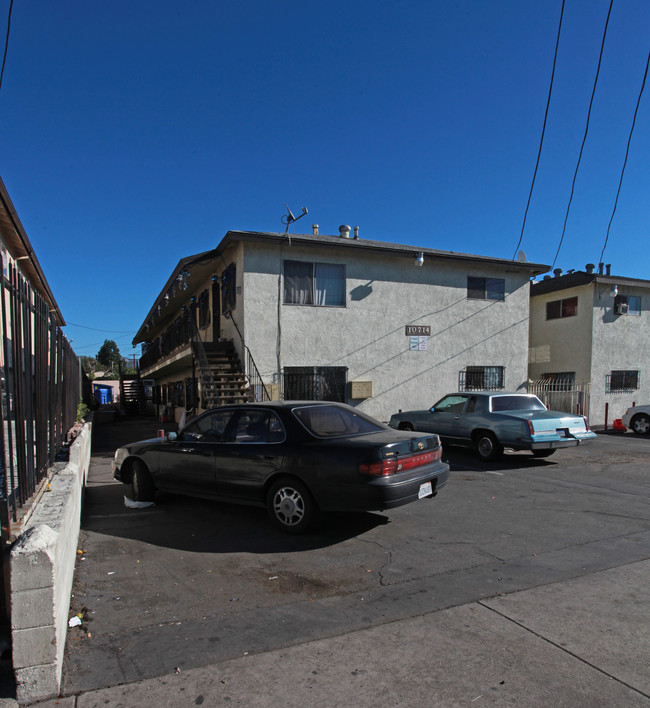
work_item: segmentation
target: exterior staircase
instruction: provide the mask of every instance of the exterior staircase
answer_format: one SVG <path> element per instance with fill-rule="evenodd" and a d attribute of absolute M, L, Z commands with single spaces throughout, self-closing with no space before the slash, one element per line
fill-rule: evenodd
<path fill-rule="evenodd" d="M 254 400 L 254 394 L 250 387 L 232 342 L 228 341 L 220 341 L 213 343 L 204 343 L 194 340 L 192 344 L 198 367 L 203 396 L 207 408 L 215 407 L 219 405 L 248 402 Z"/>
<path fill-rule="evenodd" d="M 143 383 L 139 375 L 120 375 L 120 403 L 125 415 L 144 415 L 146 412 L 146 401 Z"/>

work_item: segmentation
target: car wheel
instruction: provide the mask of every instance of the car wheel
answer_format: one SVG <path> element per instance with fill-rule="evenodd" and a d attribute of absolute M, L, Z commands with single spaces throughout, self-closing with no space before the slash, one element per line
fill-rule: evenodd
<path fill-rule="evenodd" d="M 300 480 L 290 479 L 282 479 L 274 483 L 269 490 L 267 498 L 267 507 L 269 515 L 274 524 L 284 532 L 294 534 L 304 533 L 311 524 L 315 516 L 316 506 L 307 487 Z"/>
<path fill-rule="evenodd" d="M 650 417 L 644 414 L 638 414 L 631 420 L 630 427 L 635 434 L 644 435 L 650 433 Z"/>
<path fill-rule="evenodd" d="M 533 450 L 532 452 L 533 456 L 542 458 L 551 456 L 551 455 L 555 453 L 556 449 L 546 449 L 544 450 Z"/>
<path fill-rule="evenodd" d="M 411 431 L 415 430 L 412 424 L 407 422 L 403 422 L 399 424 L 398 429 L 400 430 Z"/>
<path fill-rule="evenodd" d="M 131 497 L 133 501 L 142 502 L 154 501 L 155 490 L 151 476 L 145 464 L 138 460 L 133 463 L 132 471 L 131 492 Z"/>
<path fill-rule="evenodd" d="M 499 444 L 494 434 L 488 431 L 482 431 L 477 433 L 474 439 L 475 450 L 479 458 L 485 461 L 491 461 L 500 457 L 503 452 L 503 446 Z"/>

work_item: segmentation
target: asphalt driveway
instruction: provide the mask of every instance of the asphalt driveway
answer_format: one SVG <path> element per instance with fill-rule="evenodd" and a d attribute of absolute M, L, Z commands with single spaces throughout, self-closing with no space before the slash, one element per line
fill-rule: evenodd
<path fill-rule="evenodd" d="M 93 451 L 72 606 L 85 617 L 81 627 L 70 630 L 64 672 L 64 694 L 76 694 L 232 662 L 338 638 L 376 632 L 395 622 L 411 623 L 412 628 L 430 625 L 441 610 L 467 624 L 467 608 L 480 601 L 493 612 L 520 613 L 519 623 L 544 626 L 544 613 L 516 606 L 517 594 L 586 581 L 616 584 L 616 579 L 650 557 L 650 471 L 647 464 L 650 437 L 602 435 L 589 446 L 560 451 L 544 461 L 525 453 L 508 454 L 500 462 L 480 463 L 468 451 L 446 450 L 453 471 L 448 486 L 437 496 L 386 513 L 329 515 L 312 535 L 289 537 L 272 528 L 263 510 L 180 497 L 160 496 L 155 506 L 137 511 L 124 507 L 124 486 L 112 481 L 109 462 L 117 444 L 153 435 L 160 426 L 152 421 L 124 421 L 93 430 Z M 638 667 L 638 651 L 648 651 L 648 633 L 632 649 L 628 636 L 614 642 L 631 667 L 624 681 L 634 697 L 650 691 L 647 668 Z M 630 602 L 626 617 L 638 626 L 642 604 Z M 538 607 L 554 602 L 552 594 L 537 599 Z M 466 629 L 456 633 L 460 649 Z"/>

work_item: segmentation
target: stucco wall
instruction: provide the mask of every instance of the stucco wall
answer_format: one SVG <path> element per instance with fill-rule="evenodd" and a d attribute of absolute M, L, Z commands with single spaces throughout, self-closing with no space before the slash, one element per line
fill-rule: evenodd
<path fill-rule="evenodd" d="M 534 380 L 540 379 L 543 374 L 574 371 L 576 375 L 576 383 L 585 383 L 591 381 L 591 373 L 593 284 L 553 292 L 531 298 L 530 313 L 530 330 L 529 377 Z M 546 306 L 549 302 L 578 296 L 578 316 L 546 320 Z"/>
<path fill-rule="evenodd" d="M 396 410 L 429 406 L 445 393 L 458 389 L 459 372 L 468 365 L 505 366 L 505 388 L 516 389 L 527 381 L 529 289 L 528 274 L 516 271 L 510 272 L 492 264 L 458 263 L 426 259 L 423 268 L 414 267 L 415 254 L 393 255 L 357 250 L 352 256 L 344 249 L 305 247 L 288 244 L 281 248 L 247 244 L 245 254 L 245 338 L 265 381 L 277 382 L 285 366 L 348 366 L 348 380 L 372 381 L 373 398 L 350 402 L 384 421 Z M 345 308 L 283 305 L 279 275 L 284 259 L 345 264 L 347 303 Z M 507 285 L 505 302 L 467 299 L 467 275 L 504 278 Z M 427 351 L 410 351 L 405 325 L 430 325 L 431 331 Z"/>
<path fill-rule="evenodd" d="M 650 340 L 650 300 L 647 289 L 636 287 L 618 288 L 621 294 L 641 297 L 641 315 L 616 315 L 614 311 L 614 298 L 610 293 L 611 285 L 593 282 L 586 285 L 556 291 L 531 298 L 530 323 L 530 357 L 529 374 L 531 379 L 539 379 L 544 373 L 576 371 L 576 382 L 588 382 L 590 386 L 590 404 L 586 413 L 592 426 L 599 427 L 605 425 L 606 409 L 608 426 L 634 403 L 644 403 L 650 400 L 650 386 L 646 358 L 641 353 L 647 351 Z M 608 393 L 606 389 L 607 376 L 614 370 L 639 370 L 639 389 L 633 392 Z M 578 316 L 546 321 L 546 302 L 578 296 Z"/>
<path fill-rule="evenodd" d="M 594 288 L 593 301 L 593 338 L 591 395 L 592 399 L 591 423 L 600 425 L 604 423 L 605 415 L 605 404 L 608 404 L 608 422 L 610 426 L 614 418 L 619 418 L 632 403 L 650 403 L 650 371 L 647 364 L 647 354 L 650 343 L 650 298 L 646 289 L 632 287 L 619 287 L 619 292 L 624 295 L 641 297 L 641 315 L 615 315 L 614 310 L 614 299 L 609 293 L 609 288 L 601 286 Z M 633 392 L 607 393 L 606 388 L 607 375 L 613 370 L 639 370 L 639 389 Z"/>

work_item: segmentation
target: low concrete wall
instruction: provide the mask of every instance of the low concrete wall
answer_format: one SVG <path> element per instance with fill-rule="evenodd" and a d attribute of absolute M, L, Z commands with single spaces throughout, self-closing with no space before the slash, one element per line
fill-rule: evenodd
<path fill-rule="evenodd" d="M 10 556 L 12 646 L 17 699 L 23 705 L 59 695 L 71 593 L 80 525 L 82 497 L 89 470 L 91 447 L 91 423 L 86 423 L 70 449 L 70 459 L 66 466 L 51 478 L 51 490 L 44 493 L 27 524 L 24 533 L 15 543 Z"/>

